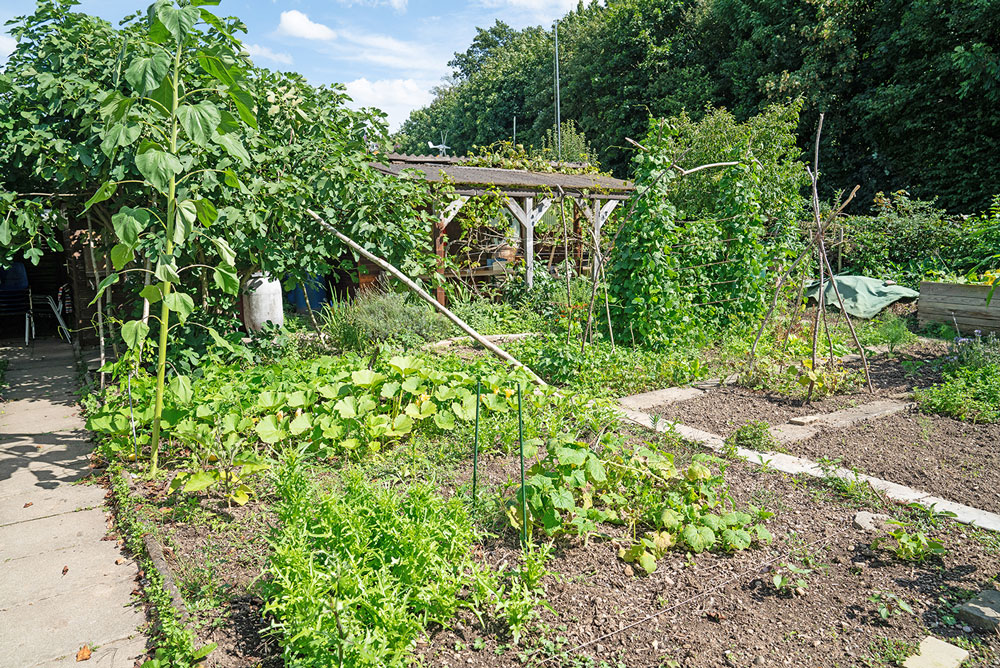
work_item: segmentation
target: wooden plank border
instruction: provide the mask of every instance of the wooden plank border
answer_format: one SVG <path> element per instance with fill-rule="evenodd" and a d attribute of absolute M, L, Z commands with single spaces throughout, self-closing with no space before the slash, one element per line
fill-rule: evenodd
<path fill-rule="evenodd" d="M 918 321 L 921 326 L 936 322 L 955 326 L 956 321 L 961 334 L 967 336 L 975 330 L 1000 334 L 1000 291 L 988 305 L 987 298 L 990 292 L 990 286 L 929 282 L 922 282 L 920 286 L 920 296 L 918 302 Z"/>

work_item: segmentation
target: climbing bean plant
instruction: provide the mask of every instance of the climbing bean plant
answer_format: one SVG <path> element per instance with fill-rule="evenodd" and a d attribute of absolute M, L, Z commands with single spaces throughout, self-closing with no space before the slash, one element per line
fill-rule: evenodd
<path fill-rule="evenodd" d="M 635 158 L 636 191 L 629 215 L 623 216 L 608 266 L 608 289 L 619 308 L 612 310 L 616 328 L 651 346 L 659 346 L 676 339 L 697 339 L 734 320 L 755 314 L 765 305 L 773 268 L 781 265 L 797 238 L 796 220 L 805 203 L 799 194 L 806 171 L 795 161 L 794 132 L 799 106 L 773 108 L 741 125 L 725 110 L 714 111 L 697 123 L 684 116 L 651 122 L 649 132 Z M 737 163 L 686 175 L 684 169 L 717 162 Z"/>

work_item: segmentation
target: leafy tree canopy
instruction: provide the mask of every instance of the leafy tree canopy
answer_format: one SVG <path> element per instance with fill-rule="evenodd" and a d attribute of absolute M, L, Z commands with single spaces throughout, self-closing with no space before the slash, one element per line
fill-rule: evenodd
<path fill-rule="evenodd" d="M 875 192 L 907 188 L 915 197 L 934 198 L 951 210 L 976 211 L 987 208 L 1000 175 L 1000 95 L 1000 4 L 995 0 L 610 0 L 578 7 L 560 20 L 561 117 L 574 120 L 595 148 L 600 162 L 619 175 L 629 175 L 631 151 L 624 139 L 643 137 L 650 117 L 670 117 L 684 111 L 697 119 L 708 106 L 729 108 L 741 122 L 763 111 L 771 104 L 802 98 L 805 104 L 797 132 L 799 147 L 808 148 L 820 110 L 827 113 L 822 150 L 826 168 L 821 182 L 828 191 L 862 185 L 861 203 L 871 202 Z M 500 23 L 479 32 L 468 50 L 453 59 L 454 79 L 428 107 L 414 112 L 396 137 L 405 150 L 418 151 L 443 131 L 459 151 L 512 138 L 513 118 L 518 118 L 518 143 L 541 146 L 554 118 L 552 31 L 533 26 L 517 32 Z"/>

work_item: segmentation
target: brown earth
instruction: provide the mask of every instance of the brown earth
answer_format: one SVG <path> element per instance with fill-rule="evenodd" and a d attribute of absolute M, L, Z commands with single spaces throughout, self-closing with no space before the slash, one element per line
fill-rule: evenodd
<path fill-rule="evenodd" d="M 1000 571 L 1000 543 L 994 538 L 973 539 L 966 528 L 953 524 L 929 531 L 948 546 L 944 559 L 915 564 L 899 561 L 886 550 L 871 550 L 872 536 L 851 528 L 854 509 L 835 497 L 819 480 L 796 480 L 736 461 L 725 472 L 738 508 L 750 502 L 777 513 L 767 524 L 776 538 L 772 545 L 729 555 L 669 553 L 651 576 L 637 576 L 617 556 L 617 544 L 605 539 L 559 541 L 549 568 L 559 574 L 546 579 L 547 600 L 553 609 L 541 615 L 548 633 L 522 641 L 522 648 L 511 648 L 511 638 L 484 631 L 470 614 L 450 629 L 437 629 L 420 648 L 421 659 L 429 666 L 678 666 L 689 668 L 728 666 L 879 666 L 883 639 L 908 644 L 908 655 L 928 630 L 946 639 L 967 638 L 979 644 L 973 665 L 991 666 L 1000 660 L 1000 639 L 964 634 L 960 627 L 946 625 L 953 604 L 970 592 L 993 586 Z M 774 569 L 788 562 L 811 569 L 804 595 L 778 593 L 771 581 Z M 518 563 L 517 539 L 508 531 L 483 543 L 482 558 L 494 565 Z M 889 591 L 908 602 L 916 612 L 882 622 L 870 597 L 874 591 Z"/>
<path fill-rule="evenodd" d="M 882 418 L 844 430 L 827 431 L 807 440 L 785 445 L 792 453 L 812 458 L 841 459 L 844 465 L 855 467 L 868 474 L 928 492 L 946 499 L 994 512 L 1000 511 L 1000 424 L 976 425 L 944 417 L 908 412 Z"/>

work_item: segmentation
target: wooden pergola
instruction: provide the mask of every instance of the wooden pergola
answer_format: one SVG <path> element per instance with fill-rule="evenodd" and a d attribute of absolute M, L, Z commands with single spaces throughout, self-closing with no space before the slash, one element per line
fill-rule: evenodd
<path fill-rule="evenodd" d="M 406 172 L 419 176 L 429 183 L 448 183 L 455 198 L 435 204 L 436 219 L 432 235 L 435 252 L 442 258 L 442 268 L 446 250 L 444 241 L 449 226 L 467 202 L 477 196 L 501 194 L 506 208 L 519 224 L 522 231 L 522 251 L 525 261 L 525 279 L 529 289 L 533 286 L 535 269 L 535 227 L 552 205 L 561 198 L 570 200 L 578 213 L 586 222 L 593 237 L 594 247 L 599 253 L 602 228 L 617 205 L 628 198 L 633 186 L 628 182 L 604 175 L 587 173 L 574 174 L 481 167 L 464 164 L 462 158 L 388 154 L 385 163 L 373 163 L 373 167 L 387 174 L 401 176 Z M 444 290 L 438 287 L 436 298 L 444 304 Z"/>

